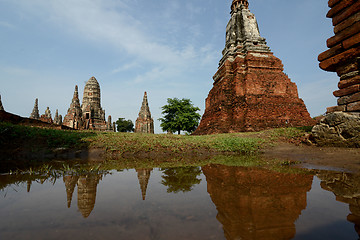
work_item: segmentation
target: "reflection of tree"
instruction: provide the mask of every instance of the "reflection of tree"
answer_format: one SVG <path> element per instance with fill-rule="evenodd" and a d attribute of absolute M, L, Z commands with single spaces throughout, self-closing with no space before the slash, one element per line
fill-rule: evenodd
<path fill-rule="evenodd" d="M 201 174 L 201 170 L 200 167 L 176 167 L 178 168 L 174 168 L 160 169 L 162 170 L 164 175 L 161 175 L 163 179 L 161 183 L 165 186 L 168 187 L 167 190 L 168 193 L 173 192 L 173 193 L 177 193 L 181 191 L 183 192 L 187 192 L 192 190 L 193 185 L 198 184 L 202 181 L 196 177 Z"/>

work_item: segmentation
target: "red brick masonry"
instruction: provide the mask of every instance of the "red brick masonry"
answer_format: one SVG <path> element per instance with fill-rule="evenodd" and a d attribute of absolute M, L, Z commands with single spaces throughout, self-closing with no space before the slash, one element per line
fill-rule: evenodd
<path fill-rule="evenodd" d="M 331 8 L 327 15 L 328 18 L 332 18 L 335 36 L 332 37 L 327 40 L 327 45 L 329 49 L 319 55 L 318 59 L 320 63 L 320 68 L 327 71 L 336 72 L 340 78 L 340 81 L 338 85 L 339 90 L 334 91 L 334 96 L 338 98 L 338 105 L 327 109 L 327 113 L 339 111 L 352 113 L 358 115 L 360 114 L 360 74 L 359 76 L 360 64 L 360 1 L 356 0 L 329 0 L 328 5 Z"/>

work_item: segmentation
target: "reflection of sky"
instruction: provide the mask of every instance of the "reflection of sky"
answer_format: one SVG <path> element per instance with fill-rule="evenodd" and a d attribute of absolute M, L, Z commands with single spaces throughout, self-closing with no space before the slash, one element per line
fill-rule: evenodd
<path fill-rule="evenodd" d="M 218 212 L 207 191 L 207 183 L 204 175 L 198 176 L 202 180 L 200 184 L 193 186 L 192 192 L 167 193 L 167 188 L 161 184 L 163 173 L 157 169 L 152 170 L 147 189 L 146 200 L 142 200 L 141 191 L 136 171 L 133 169 L 120 172 L 112 171 L 112 174 L 104 176 L 97 186 L 96 202 L 93 210 L 89 217 L 84 219 L 78 209 L 77 204 L 77 186 L 73 194 L 71 208 L 67 208 L 66 192 L 64 182 L 59 178 L 54 185 L 48 181 L 42 184 L 33 182 L 30 193 L 26 192 L 26 183 L 10 186 L 0 192 L 0 239 L 39 239 L 43 237 L 55 239 L 81 239 L 85 238 L 100 239 L 224 239 L 223 229 L 216 217 Z M 296 239 L 356 239 L 357 235 L 354 230 L 354 225 L 346 220 L 349 210 L 348 205 L 337 201 L 333 193 L 321 189 L 319 179 L 314 177 L 312 188 L 307 194 L 307 208 L 303 210 L 296 223 Z"/>
<path fill-rule="evenodd" d="M 53 185 L 47 182 L 42 185 L 33 182 L 30 193 L 26 193 L 26 183 L 19 187 L 15 187 L 16 191 L 11 188 L 2 192 L 1 196 L 7 191 L 6 197 L 0 200 L 0 226 L 0 239 L 3 234 L 8 237 L 12 235 L 11 231 L 17 232 L 17 236 L 22 239 L 38 237 L 40 232 L 42 236 L 50 235 L 56 237 L 72 238 L 88 236 L 104 236 L 104 238 L 125 239 L 139 238 L 146 239 L 160 239 L 155 237 L 160 235 L 162 239 L 185 239 L 189 237 L 196 239 L 211 239 L 211 235 L 217 239 L 224 239 L 221 225 L 216 219 L 217 210 L 208 195 L 205 175 L 197 176 L 202 179 L 201 184 L 193 186 L 192 192 L 174 194 L 166 192 L 167 188 L 161 184 L 161 172 L 156 169 L 152 170 L 147 189 L 146 201 L 143 201 L 136 171 L 132 169 L 119 172 L 113 171 L 111 175 L 106 175 L 99 183 L 97 187 L 96 201 L 94 209 L 88 218 L 84 219 L 78 209 L 77 204 L 77 186 L 73 194 L 71 208 L 67 208 L 65 185 L 61 178 Z M 155 238 L 149 238 L 152 234 Z"/>

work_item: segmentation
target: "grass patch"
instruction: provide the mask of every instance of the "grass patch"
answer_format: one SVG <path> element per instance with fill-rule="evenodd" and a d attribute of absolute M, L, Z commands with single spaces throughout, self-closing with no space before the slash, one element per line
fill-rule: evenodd
<path fill-rule="evenodd" d="M 271 139 L 276 139 L 283 138 L 288 140 L 291 139 L 298 138 L 304 136 L 307 132 L 311 131 L 310 127 L 301 127 L 297 128 L 281 128 L 269 130 L 270 135 Z"/>
<path fill-rule="evenodd" d="M 103 148 L 110 152 L 115 151 L 121 154 L 121 153 L 152 152 L 152 151 L 159 152 L 184 153 L 184 152 L 205 150 L 213 152 L 228 152 L 246 154 L 252 154 L 257 152 L 264 140 L 257 138 L 245 138 L 240 134 L 224 134 L 204 136 L 189 136 L 179 135 L 157 134 L 144 134 L 122 133 L 99 133 L 94 136 L 87 137 L 84 140 L 89 142 L 92 147 Z"/>

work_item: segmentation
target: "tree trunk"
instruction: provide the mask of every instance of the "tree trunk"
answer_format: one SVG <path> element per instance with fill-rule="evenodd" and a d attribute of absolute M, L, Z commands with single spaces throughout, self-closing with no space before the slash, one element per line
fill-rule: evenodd
<path fill-rule="evenodd" d="M 178 130 L 178 135 L 180 135 L 180 131 L 182 130 Z"/>

